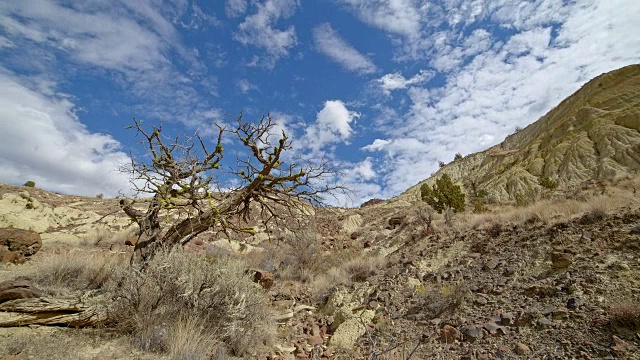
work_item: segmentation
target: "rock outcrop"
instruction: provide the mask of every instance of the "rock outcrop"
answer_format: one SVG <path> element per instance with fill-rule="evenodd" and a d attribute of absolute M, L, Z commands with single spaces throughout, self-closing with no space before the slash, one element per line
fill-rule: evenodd
<path fill-rule="evenodd" d="M 23 262 L 29 257 L 33 255 L 39 251 L 42 245 L 42 241 L 39 234 L 33 231 L 20 229 L 8 228 L 2 228 L 0 231 L 0 262 L 12 262 L 16 263 Z"/>

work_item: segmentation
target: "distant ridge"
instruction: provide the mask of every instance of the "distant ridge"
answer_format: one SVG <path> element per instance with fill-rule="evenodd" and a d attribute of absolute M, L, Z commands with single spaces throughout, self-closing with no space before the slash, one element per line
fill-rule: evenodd
<path fill-rule="evenodd" d="M 561 191 L 588 181 L 636 175 L 640 172 L 640 64 L 634 64 L 603 74 L 591 80 L 549 112 L 531 125 L 507 137 L 503 142 L 484 151 L 472 154 L 444 166 L 431 177 L 408 189 L 393 200 L 415 201 L 419 196 L 419 188 L 422 183 L 432 184 L 446 171 L 454 180 L 464 185 L 472 181 L 488 192 L 493 199 L 500 201 L 513 200 L 516 193 L 538 192 L 543 188 L 538 184 L 541 177 L 547 176 L 556 181 Z"/>

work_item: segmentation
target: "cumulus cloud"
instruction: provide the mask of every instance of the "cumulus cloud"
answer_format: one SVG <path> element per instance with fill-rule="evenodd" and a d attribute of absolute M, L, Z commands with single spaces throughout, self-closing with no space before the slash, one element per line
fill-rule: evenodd
<path fill-rule="evenodd" d="M 579 4 L 559 1 L 532 1 L 520 6 L 514 6 L 505 1 L 489 2 L 475 1 L 475 7 L 467 9 L 463 16 L 451 16 L 445 21 L 449 22 L 446 32 L 438 28 L 427 29 L 420 39 L 410 42 L 426 44 L 423 52 L 417 53 L 418 59 L 431 65 L 443 81 L 443 86 L 423 85 L 410 86 L 407 91 L 409 110 L 395 119 L 384 116 L 391 124 L 381 128 L 383 136 L 362 148 L 363 151 L 378 152 L 383 156 L 374 162 L 383 178 L 383 193 L 388 196 L 395 195 L 428 176 L 438 168 L 437 161 L 451 161 L 456 152 L 466 154 L 482 150 L 499 142 L 517 126 L 525 126 L 539 118 L 590 79 L 604 72 L 639 61 L 640 38 L 627 35 L 640 31 L 640 25 L 631 14 L 640 14 L 640 5 L 619 0 L 610 2 L 586 1 Z M 378 81 L 381 87 L 386 85 L 388 90 L 404 85 L 404 77 L 391 75 Z M 407 40 L 396 45 L 402 49 L 411 41 Z M 455 10 L 448 8 L 448 15 L 455 14 Z M 495 34 L 496 29 L 502 29 L 499 35 Z M 465 29 L 472 26 L 476 28 L 472 31 Z M 455 22 L 457 27 L 449 26 Z"/>
<path fill-rule="evenodd" d="M 373 0 L 341 0 L 341 2 L 349 6 L 363 22 L 391 33 L 408 37 L 414 37 L 419 35 L 422 27 L 421 20 L 426 13 L 427 7 L 426 2 L 413 0 Z"/>
<path fill-rule="evenodd" d="M 280 18 L 287 18 L 293 15 L 298 5 L 297 0 L 268 0 L 263 3 L 257 4 L 257 9 L 255 13 L 246 17 L 244 21 L 238 26 L 238 30 L 234 35 L 234 39 L 244 45 L 251 45 L 262 49 L 267 53 L 264 59 L 254 59 L 253 64 L 260 65 L 271 69 L 279 59 L 288 55 L 290 50 L 297 44 L 297 38 L 295 28 L 290 26 L 285 29 L 278 29 L 273 26 Z"/>
<path fill-rule="evenodd" d="M 341 100 L 330 100 L 325 102 L 323 109 L 318 112 L 316 120 L 313 124 L 306 129 L 304 136 L 304 140 L 301 145 L 309 149 L 314 153 L 321 153 L 323 147 L 341 142 L 346 142 L 351 136 L 353 132 L 350 124 L 361 115 L 356 112 L 348 110 L 345 105 Z"/>
<path fill-rule="evenodd" d="M 376 71 L 376 67 L 371 60 L 359 52 L 352 46 L 342 39 L 338 33 L 332 28 L 330 24 L 326 23 L 313 28 L 314 42 L 317 50 L 330 58 L 339 64 L 348 71 L 356 72 L 362 74 L 368 74 Z"/>
<path fill-rule="evenodd" d="M 67 6 L 57 2 L 41 0 L 34 0 L 29 2 L 13 1 L 0 3 L 0 27 L 16 45 L 15 50 L 8 53 L 5 61 L 18 64 L 29 72 L 43 72 L 47 77 L 63 79 L 69 70 L 106 70 L 113 81 L 139 99 L 143 99 L 149 107 L 144 109 L 146 116 L 153 116 L 159 119 L 188 119 L 192 123 L 197 119 L 206 120 L 203 115 L 210 107 L 206 98 L 200 96 L 193 84 L 197 82 L 214 94 L 216 93 L 216 77 L 207 76 L 195 52 L 183 45 L 174 23 L 182 24 L 181 19 L 191 10 L 196 17 L 206 16 L 198 7 L 190 8 L 182 2 L 169 3 L 160 8 L 149 1 L 126 2 L 122 4 L 102 3 L 72 3 Z M 189 68 L 188 72 L 180 71 L 171 60 L 171 54 L 176 54 Z M 62 66 L 63 60 L 73 62 L 74 67 Z"/>
<path fill-rule="evenodd" d="M 398 72 L 387 74 L 377 80 L 377 82 L 384 93 L 388 95 L 391 91 L 401 89 L 405 89 L 410 86 L 420 85 L 430 80 L 434 75 L 434 73 L 430 71 L 420 70 L 419 73 L 408 79 Z"/>
<path fill-rule="evenodd" d="M 63 96 L 51 96 L 23 85 L 18 78 L 0 68 L 0 125 L 3 129 L 0 133 L 0 181 L 15 184 L 21 184 L 28 180 L 36 181 L 37 186 L 49 190 L 88 196 L 103 193 L 108 196 L 116 196 L 120 190 L 130 193 L 130 188 L 127 176 L 119 171 L 119 167 L 129 162 L 129 157 L 121 149 L 121 144 L 109 135 L 91 132 L 82 124 L 77 116 L 73 103 Z"/>

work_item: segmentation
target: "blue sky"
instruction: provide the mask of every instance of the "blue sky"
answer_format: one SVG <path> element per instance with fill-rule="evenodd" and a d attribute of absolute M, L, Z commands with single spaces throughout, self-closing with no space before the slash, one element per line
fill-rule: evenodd
<path fill-rule="evenodd" d="M 430 1 L 408 0 L 265 0 L 81 1 L 7 0 L 0 3 L 0 181 L 19 185 L 33 179 L 39 187 L 65 193 L 114 196 L 120 191 L 129 192 L 128 178 L 117 169 L 133 155 L 139 157 L 138 139 L 125 129 L 133 116 L 153 125 L 162 121 L 170 134 L 207 132 L 212 123 L 229 123 L 229 116 L 243 112 L 245 120 L 255 120 L 270 112 L 294 142 L 294 156 L 310 159 L 326 158 L 345 172 L 338 180 L 356 192 L 352 199 L 338 198 L 337 204 L 356 205 L 372 197 L 388 199 L 435 172 L 439 160 L 450 162 L 458 151 L 465 155 L 493 146 L 517 128 L 532 123 L 595 75 L 640 61 L 640 25 L 640 2 L 625 0 L 540 0 L 522 1 L 504 0 Z"/>

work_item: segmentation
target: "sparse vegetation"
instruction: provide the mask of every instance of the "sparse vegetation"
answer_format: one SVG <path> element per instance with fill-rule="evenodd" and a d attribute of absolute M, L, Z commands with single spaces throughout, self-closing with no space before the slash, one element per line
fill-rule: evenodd
<path fill-rule="evenodd" d="M 516 206 L 520 207 L 524 207 L 529 206 L 535 203 L 535 192 L 530 188 L 523 192 L 516 192 L 515 195 L 515 200 Z"/>
<path fill-rule="evenodd" d="M 454 161 L 457 161 L 463 159 L 463 157 L 461 153 L 456 153 L 454 157 Z"/>
<path fill-rule="evenodd" d="M 185 334 L 195 334 L 207 344 L 218 342 L 224 343 L 230 351 L 239 356 L 247 354 L 271 343 L 275 330 L 269 311 L 265 294 L 245 273 L 245 266 L 234 259 L 195 258 L 179 249 L 171 250 L 159 249 L 148 263 L 144 272 L 135 272 L 123 277 L 115 291 L 117 322 L 122 329 L 130 333 L 141 347 L 155 351 L 169 351 L 181 353 L 187 350 Z"/>
<path fill-rule="evenodd" d="M 34 188 L 36 185 L 34 181 L 28 180 L 30 181 L 25 182 L 23 186 L 28 187 Z"/>
<path fill-rule="evenodd" d="M 454 185 L 448 174 L 444 173 L 441 178 L 436 180 L 436 184 L 432 187 L 425 183 L 421 187 L 421 198 L 435 210 L 440 213 L 449 208 L 456 212 L 463 212 L 465 205 L 465 197 L 459 185 Z"/>
<path fill-rule="evenodd" d="M 96 196 L 97 199 L 102 199 L 104 198 L 104 194 L 102 193 L 98 193 Z"/>
<path fill-rule="evenodd" d="M 439 168 L 444 168 L 442 167 L 446 166 L 446 163 L 442 161 L 438 161 Z"/>
<path fill-rule="evenodd" d="M 557 182 L 546 176 L 539 178 L 539 185 L 546 189 L 551 190 L 555 190 L 558 186 Z"/>
<path fill-rule="evenodd" d="M 628 329 L 634 331 L 640 330 L 640 303 L 631 301 L 621 301 L 610 306 L 608 312 L 610 322 L 615 326 Z"/>
<path fill-rule="evenodd" d="M 410 311 L 410 313 L 422 313 L 428 319 L 436 318 L 445 314 L 450 316 L 454 314 L 457 309 L 462 305 L 469 292 L 467 288 L 462 283 L 443 286 L 434 285 L 436 286 L 425 285 L 417 289 L 417 303 Z"/>

